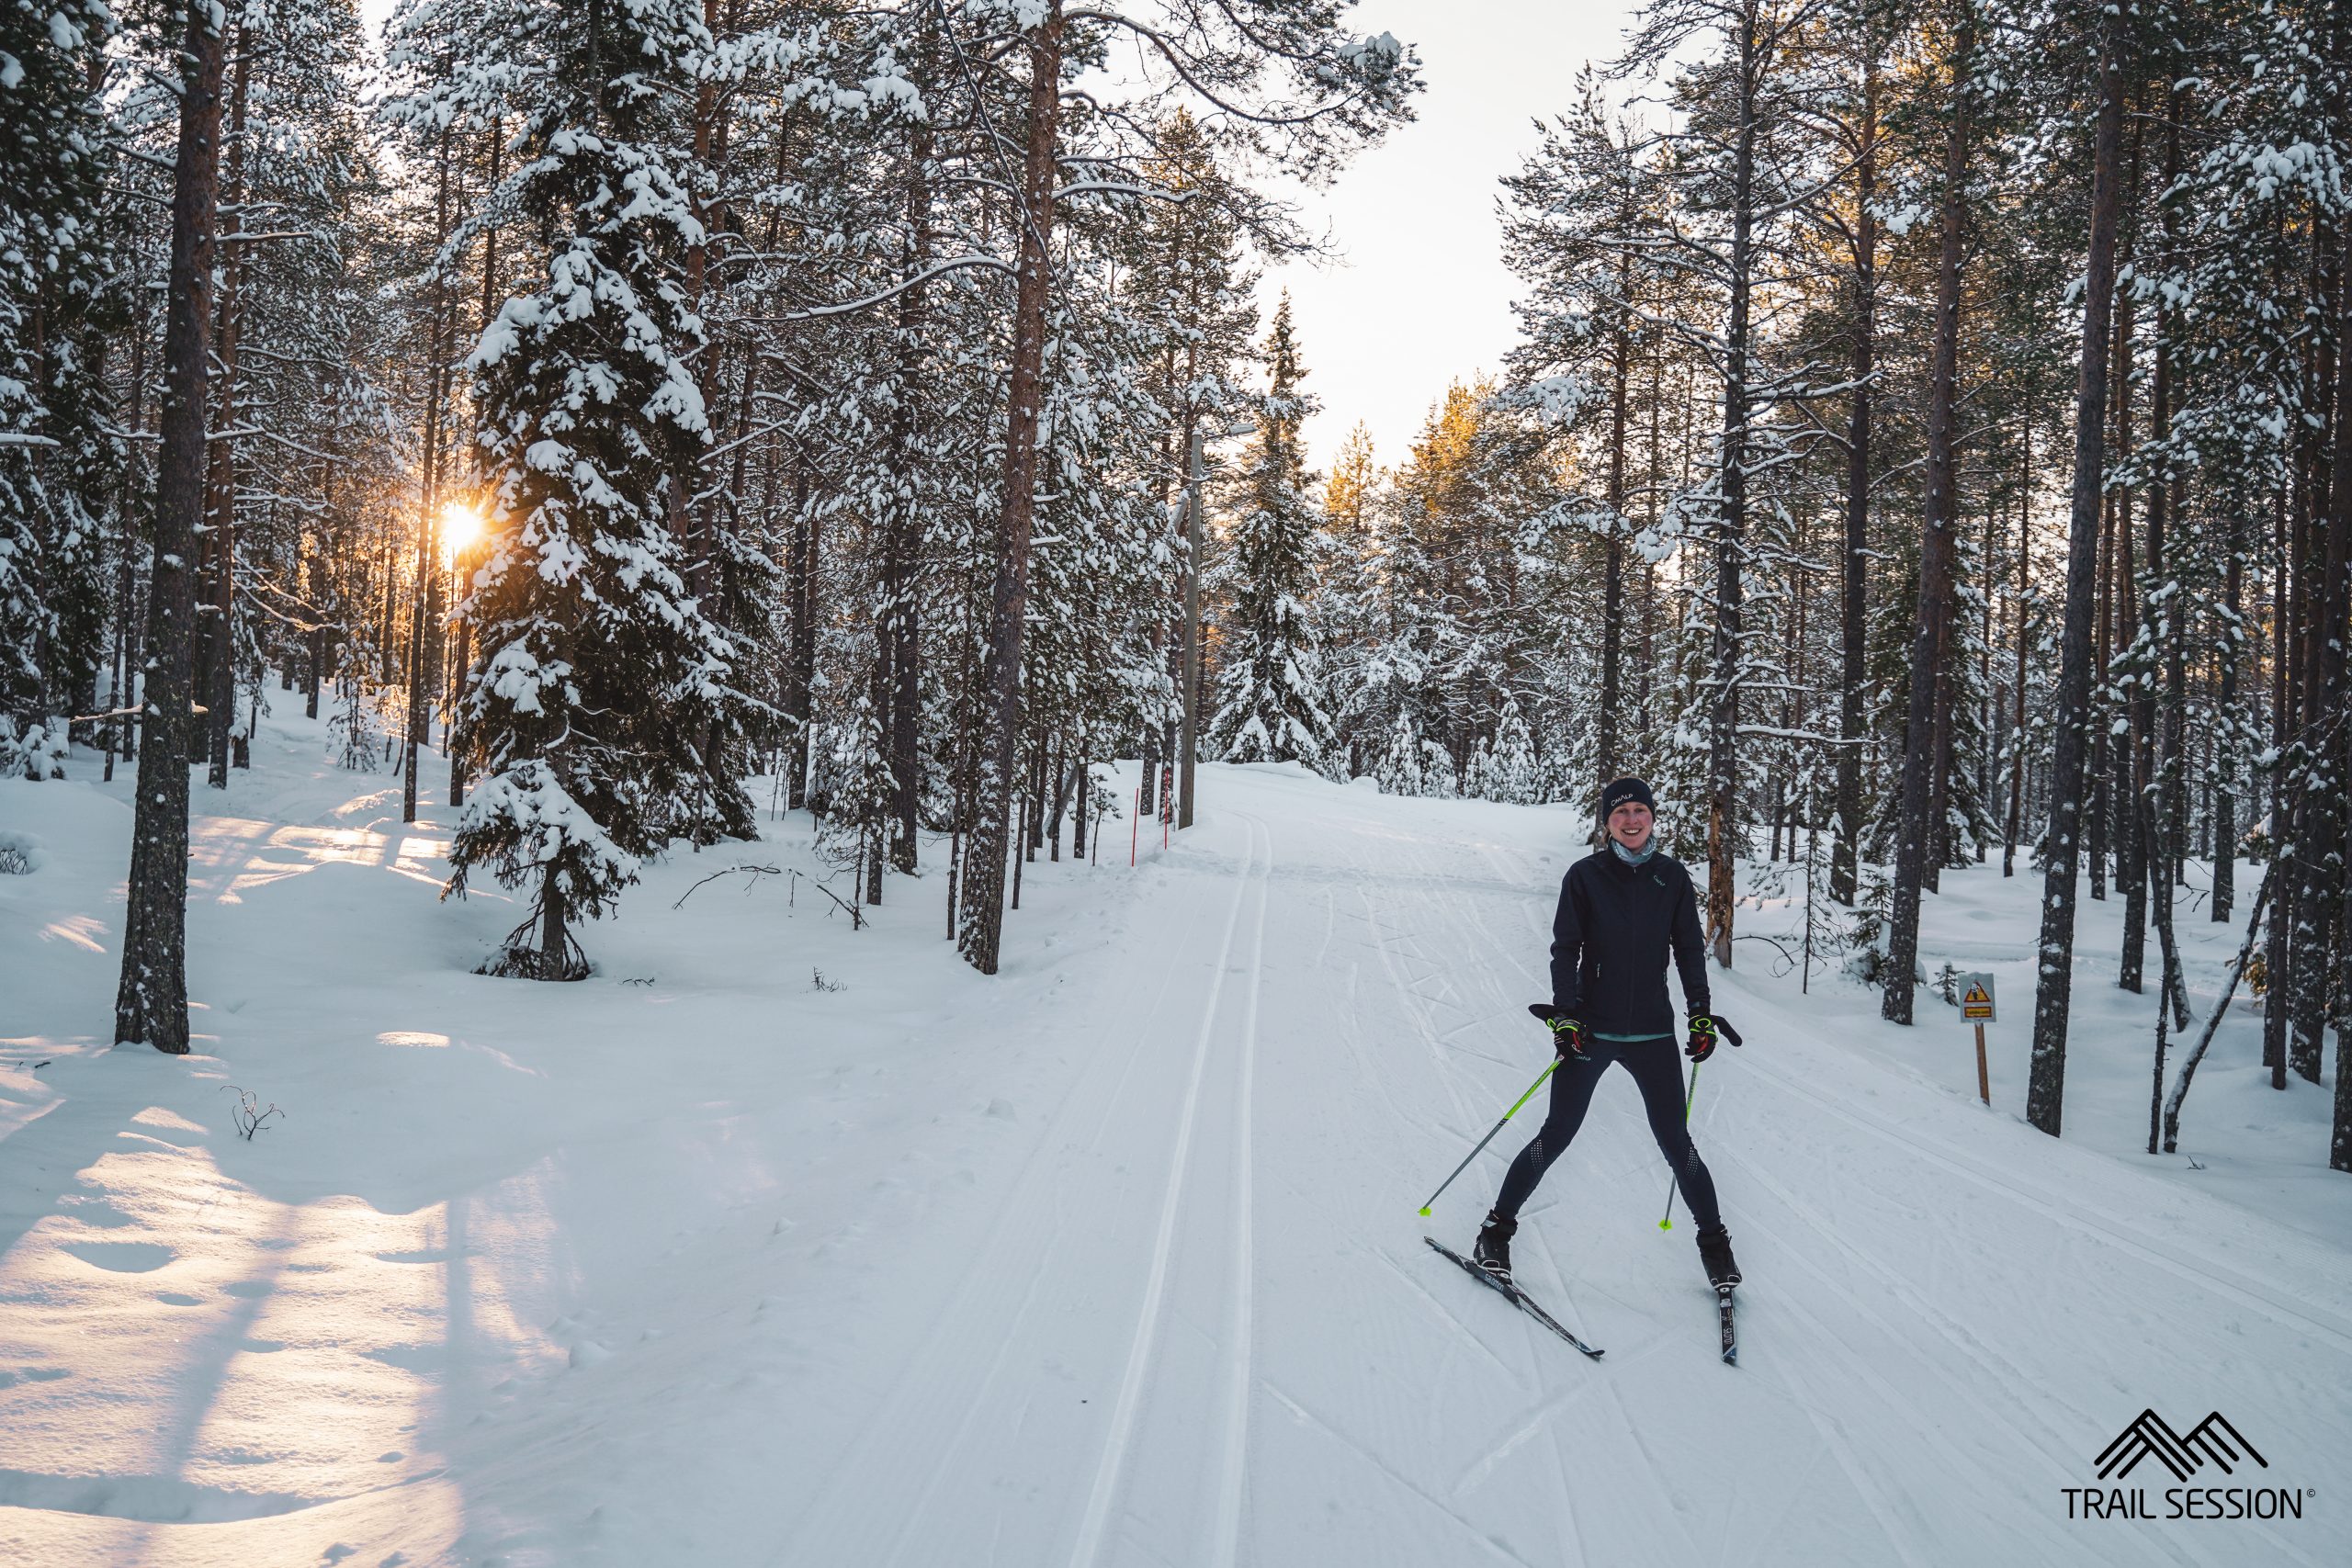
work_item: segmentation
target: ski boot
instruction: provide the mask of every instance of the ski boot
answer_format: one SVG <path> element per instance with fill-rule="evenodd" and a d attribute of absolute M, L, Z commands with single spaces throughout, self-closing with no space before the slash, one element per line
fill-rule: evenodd
<path fill-rule="evenodd" d="M 1510 1242 L 1516 1230 L 1516 1218 L 1503 1218 L 1490 1212 L 1481 1225 L 1474 1248 L 1473 1257 L 1477 1265 L 1504 1282 L 1511 1280 Z"/>
<path fill-rule="evenodd" d="M 1698 1231 L 1696 1239 L 1702 1263 L 1711 1284 L 1720 1292 L 1726 1291 L 1741 1282 L 1742 1278 L 1731 1248 L 1727 1229 L 1719 1224 L 1713 1228 Z"/>

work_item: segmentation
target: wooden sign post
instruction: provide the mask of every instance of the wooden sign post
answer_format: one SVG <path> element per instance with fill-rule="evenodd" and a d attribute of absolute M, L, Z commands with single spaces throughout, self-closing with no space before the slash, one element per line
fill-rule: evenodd
<path fill-rule="evenodd" d="M 1961 1010 L 1963 1020 L 1973 1023 L 1981 1101 L 1989 1108 L 1989 1085 L 1984 1025 L 1996 1021 L 1994 977 L 1988 973 L 1973 973 L 1961 978 L 1962 988 Z"/>

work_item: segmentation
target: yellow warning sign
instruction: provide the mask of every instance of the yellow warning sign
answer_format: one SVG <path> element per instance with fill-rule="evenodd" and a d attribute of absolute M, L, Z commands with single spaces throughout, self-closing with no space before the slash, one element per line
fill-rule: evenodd
<path fill-rule="evenodd" d="M 1962 1000 L 1962 1021 L 1976 1022 L 1996 1021 L 1996 1013 L 1992 976 L 1986 975 L 1975 975 L 1968 978 Z"/>

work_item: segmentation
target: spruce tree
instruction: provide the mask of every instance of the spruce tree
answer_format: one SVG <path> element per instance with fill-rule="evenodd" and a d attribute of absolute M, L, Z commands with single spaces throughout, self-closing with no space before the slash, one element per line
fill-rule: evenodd
<path fill-rule="evenodd" d="M 85 0 L 78 4 L 0 6 L 0 775 L 57 776 L 66 748 L 62 718 L 90 698 L 104 641 L 107 556 L 104 518 L 114 486 L 117 449 L 105 434 L 109 399 L 102 373 L 106 329 L 120 312 L 107 288 L 115 244 L 104 191 L 115 164 L 112 133 L 92 83 L 115 24 L 106 6 Z"/>
<path fill-rule="evenodd" d="M 1242 508 L 1230 536 L 1234 605 L 1224 627 L 1223 676 L 1212 732 L 1226 761 L 1295 761 L 1322 768 L 1331 728 L 1323 705 L 1319 653 L 1310 605 L 1317 518 L 1308 498 L 1299 426 L 1313 404 L 1298 389 L 1306 372 L 1300 361 L 1287 291 L 1276 309 L 1266 346 L 1271 385 L 1258 410 L 1258 426 L 1242 480 Z"/>
<path fill-rule="evenodd" d="M 692 85 L 691 52 L 708 41 L 691 0 L 578 7 L 504 6 L 476 14 L 481 70 L 503 66 L 523 115 L 514 203 L 548 217 L 544 275 L 502 308 L 470 358 L 491 497 L 491 543 L 461 611 L 477 643 L 454 742 L 479 780 L 452 845 L 452 893 L 486 869 L 506 886 L 534 886 L 532 914 L 485 969 L 540 978 L 578 978 L 587 968 L 570 928 L 580 916 L 599 917 L 636 875 L 639 861 L 741 795 L 705 750 L 734 704 L 727 641 L 688 590 L 681 544 L 670 523 L 682 455 L 707 438 L 703 402 L 691 367 L 703 333 L 677 280 L 699 226 L 662 122 Z"/>

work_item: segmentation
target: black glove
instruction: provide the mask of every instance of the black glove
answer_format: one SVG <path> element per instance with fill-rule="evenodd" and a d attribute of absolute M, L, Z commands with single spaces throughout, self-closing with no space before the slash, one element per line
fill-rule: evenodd
<path fill-rule="evenodd" d="M 1585 1056 L 1585 1039 L 1584 1027 L 1577 1020 L 1557 1011 L 1544 1004 L 1530 1004 L 1528 1010 L 1552 1032 L 1555 1049 L 1561 1056 L 1582 1060 Z"/>
<path fill-rule="evenodd" d="M 1739 1034 L 1728 1022 L 1718 1015 L 1696 1014 L 1690 1019 L 1688 1043 L 1684 1053 L 1695 1063 L 1703 1063 L 1712 1055 L 1719 1037 L 1737 1047 L 1742 1043 Z"/>

